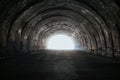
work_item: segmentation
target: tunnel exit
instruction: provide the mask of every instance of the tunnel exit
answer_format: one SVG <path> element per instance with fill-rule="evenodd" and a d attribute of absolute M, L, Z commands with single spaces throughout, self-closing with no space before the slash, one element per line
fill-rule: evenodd
<path fill-rule="evenodd" d="M 54 35 L 48 38 L 46 42 L 46 49 L 55 50 L 74 50 L 75 48 L 75 43 L 73 39 L 69 36 L 61 34 L 56 34 L 58 35 Z"/>

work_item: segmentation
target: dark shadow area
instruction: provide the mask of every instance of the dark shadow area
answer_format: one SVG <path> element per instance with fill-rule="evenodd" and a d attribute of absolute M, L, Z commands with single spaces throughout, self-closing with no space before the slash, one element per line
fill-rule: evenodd
<path fill-rule="evenodd" d="M 28 79 L 32 80 L 36 79 L 43 80 L 83 80 L 90 79 L 99 80 L 103 79 L 110 80 L 116 80 L 120 79 L 120 75 L 119 77 L 120 71 L 120 63 L 117 61 L 112 60 L 101 57 L 91 55 L 81 51 L 59 51 L 61 52 L 55 51 L 36 51 L 38 52 L 33 52 L 30 54 L 24 53 L 24 55 L 19 55 L 19 56 L 4 60 L 2 62 L 0 70 L 1 70 L 2 76 L 8 76 L 3 78 L 5 79 L 8 78 L 8 77 L 14 79 Z"/>

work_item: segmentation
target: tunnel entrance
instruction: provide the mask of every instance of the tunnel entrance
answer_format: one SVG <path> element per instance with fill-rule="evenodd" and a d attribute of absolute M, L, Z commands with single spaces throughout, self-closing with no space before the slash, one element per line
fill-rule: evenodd
<path fill-rule="evenodd" d="M 62 34 L 58 34 L 48 37 L 48 38 L 46 42 L 46 49 L 55 50 L 74 50 L 75 48 L 75 43 L 73 39 L 69 36 Z"/>

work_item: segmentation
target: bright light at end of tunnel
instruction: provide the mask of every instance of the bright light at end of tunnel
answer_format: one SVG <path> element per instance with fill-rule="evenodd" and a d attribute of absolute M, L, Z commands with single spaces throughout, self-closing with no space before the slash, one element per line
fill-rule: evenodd
<path fill-rule="evenodd" d="M 47 49 L 56 50 L 74 50 L 75 46 L 75 44 L 72 38 L 66 35 L 55 35 L 53 36 L 49 38 L 48 38 L 46 47 Z"/>

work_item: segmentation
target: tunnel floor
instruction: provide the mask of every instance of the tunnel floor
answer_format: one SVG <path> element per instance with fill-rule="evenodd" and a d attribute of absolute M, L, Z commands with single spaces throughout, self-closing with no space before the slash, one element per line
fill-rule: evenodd
<path fill-rule="evenodd" d="M 120 78 L 119 73 L 120 75 L 120 63 L 117 61 L 116 61 L 102 57 L 88 54 L 84 52 L 80 51 L 63 51 L 59 52 L 55 51 L 39 51 L 35 52 L 31 52 L 31 54 L 25 53 L 24 55 L 20 55 L 16 57 L 5 59 L 7 60 L 2 60 L 1 67 L 2 76 L 5 78 L 13 78 L 18 80 L 19 79 L 35 80 L 102 80 L 100 79 L 107 80 L 119 80 Z"/>

